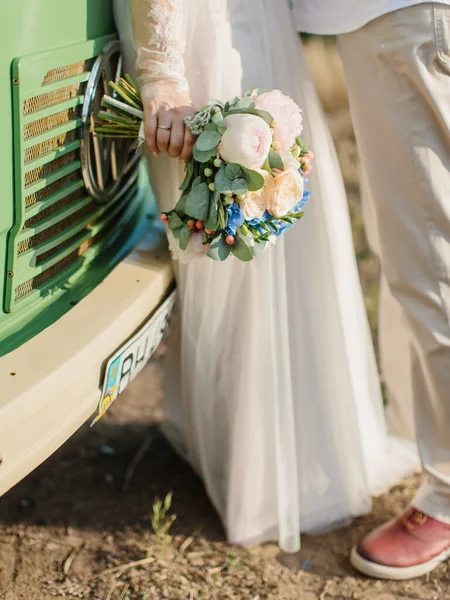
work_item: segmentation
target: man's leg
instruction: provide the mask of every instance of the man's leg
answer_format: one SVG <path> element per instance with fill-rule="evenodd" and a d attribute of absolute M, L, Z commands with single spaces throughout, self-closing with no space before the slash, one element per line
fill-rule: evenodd
<path fill-rule="evenodd" d="M 435 525 L 434 518 L 443 523 L 443 537 L 435 547 L 439 555 L 450 547 L 450 88 L 450 6 L 429 3 L 406 8 L 383 16 L 357 31 L 340 37 L 339 46 L 348 83 L 351 109 L 357 140 L 374 206 L 381 264 L 390 292 L 402 307 L 410 330 L 412 376 L 417 438 L 426 477 L 412 505 L 433 519 L 423 525 L 416 513 L 407 514 L 402 523 L 412 518 L 412 527 Z M 410 556 L 396 565 L 400 568 L 419 558 Z M 392 525 L 385 535 L 392 533 Z"/>

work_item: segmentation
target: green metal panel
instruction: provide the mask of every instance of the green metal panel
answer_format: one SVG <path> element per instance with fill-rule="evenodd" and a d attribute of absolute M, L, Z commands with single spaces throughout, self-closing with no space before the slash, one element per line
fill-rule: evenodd
<path fill-rule="evenodd" d="M 112 17 L 111 0 L 17 0 L 2 7 L 2 23 L 0 27 L 0 90 L 0 110 L 2 129 L 0 141 L 0 293 L 4 295 L 0 308 L 0 356 L 21 344 L 64 313 L 85 294 L 92 290 L 140 236 L 145 199 L 149 197 L 145 173 L 141 173 L 141 185 L 131 182 L 126 193 L 105 206 L 96 205 L 85 191 L 80 170 L 80 113 L 92 64 L 107 42 L 115 36 Z"/>

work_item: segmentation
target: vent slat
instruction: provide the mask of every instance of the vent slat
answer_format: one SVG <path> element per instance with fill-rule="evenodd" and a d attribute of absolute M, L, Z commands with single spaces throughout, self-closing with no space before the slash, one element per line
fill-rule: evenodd
<path fill-rule="evenodd" d="M 24 149 L 27 150 L 33 147 L 38 144 L 43 144 L 51 140 L 56 137 L 59 137 L 72 132 L 77 129 L 81 126 L 81 120 L 82 119 L 78 118 L 71 121 L 69 121 L 61 125 L 57 126 L 52 129 L 28 139 L 24 140 L 23 145 Z M 76 135 L 79 135 L 78 131 Z"/>

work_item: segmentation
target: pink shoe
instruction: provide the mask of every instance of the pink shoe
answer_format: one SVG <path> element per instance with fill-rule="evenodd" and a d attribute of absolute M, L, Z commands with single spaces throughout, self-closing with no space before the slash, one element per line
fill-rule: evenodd
<path fill-rule="evenodd" d="M 438 521 L 411 507 L 401 515 L 375 530 L 363 539 L 360 544 L 352 549 L 350 561 L 354 568 L 364 574 L 379 579 L 402 580 L 410 579 L 422 576 L 430 572 L 440 564 L 450 558 L 450 525 Z"/>

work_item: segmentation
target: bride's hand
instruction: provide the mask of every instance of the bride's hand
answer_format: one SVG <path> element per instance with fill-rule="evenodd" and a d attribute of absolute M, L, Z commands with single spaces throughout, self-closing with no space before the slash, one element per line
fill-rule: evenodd
<path fill-rule="evenodd" d="M 144 106 L 146 142 L 150 151 L 158 154 L 167 152 L 171 158 L 179 158 L 185 162 L 192 157 L 192 151 L 196 138 L 185 125 L 184 118 L 195 113 L 190 96 L 179 91 L 176 84 L 171 82 L 154 83 L 146 89 L 144 85 L 142 92 Z"/>

